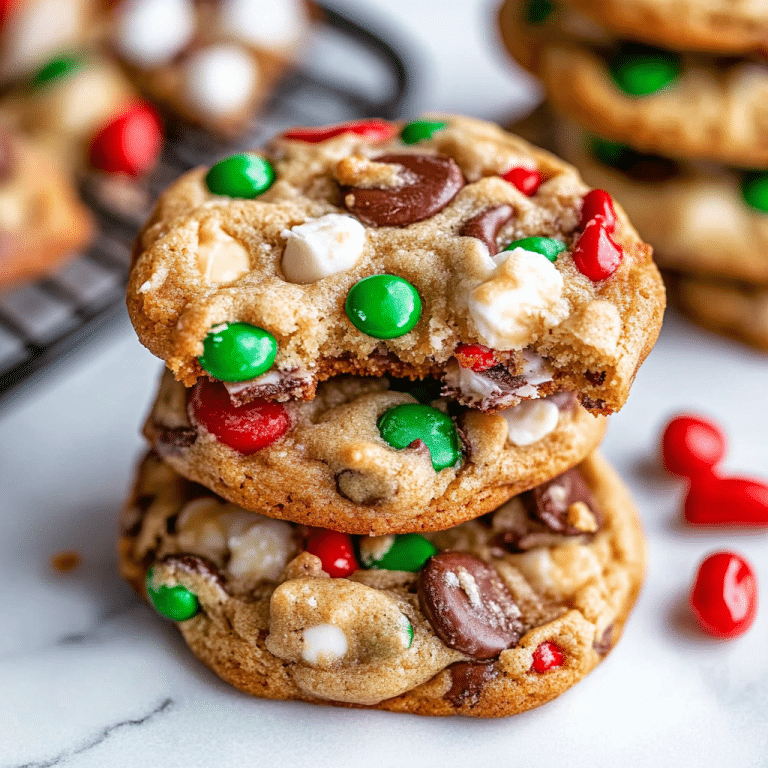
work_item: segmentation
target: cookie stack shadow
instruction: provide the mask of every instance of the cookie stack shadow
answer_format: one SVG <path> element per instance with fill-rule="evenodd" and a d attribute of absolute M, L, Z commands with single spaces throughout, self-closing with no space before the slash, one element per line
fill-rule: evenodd
<path fill-rule="evenodd" d="M 746 5 L 710 0 L 682 4 L 653 0 L 633 0 L 598 3 L 587 0 L 505 0 L 499 15 L 502 37 L 513 58 L 543 81 L 547 106 L 527 124 L 553 150 L 578 167 L 588 184 L 610 191 L 620 201 L 643 238 L 655 248 L 655 260 L 664 273 L 670 299 L 684 314 L 706 327 L 768 352 L 768 144 L 765 139 L 768 116 L 768 70 L 765 66 L 767 10 L 759 4 Z"/>
<path fill-rule="evenodd" d="M 232 156 L 183 176 L 164 193 L 136 244 L 127 304 L 140 340 L 167 363 L 144 432 L 150 446 L 120 523 L 121 573 L 160 614 L 176 622 L 192 652 L 227 682 L 254 696 L 433 715 L 505 716 L 528 710 L 563 693 L 602 661 L 618 640 L 642 583 L 646 546 L 632 499 L 598 450 L 608 414 L 622 407 L 636 372 L 657 338 L 664 306 L 664 289 L 649 252 L 620 208 L 592 194 L 569 165 L 488 123 L 457 116 L 434 116 L 402 124 L 375 120 L 287 132 L 261 151 Z M 608 264 L 596 247 L 609 228 L 613 260 Z"/>

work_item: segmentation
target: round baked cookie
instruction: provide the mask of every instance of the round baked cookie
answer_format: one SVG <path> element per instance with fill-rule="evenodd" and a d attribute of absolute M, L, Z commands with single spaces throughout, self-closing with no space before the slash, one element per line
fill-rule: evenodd
<path fill-rule="evenodd" d="M 578 30 L 565 26 L 557 12 L 533 24 L 526 17 L 526 3 L 507 0 L 501 11 L 501 27 L 505 43 L 514 57 L 542 80 L 548 97 L 556 109 L 586 128 L 611 140 L 627 143 L 641 151 L 671 156 L 705 159 L 747 167 L 768 167 L 768 68 L 760 61 L 717 57 L 711 54 L 677 53 L 622 40 L 593 24 Z"/>
<path fill-rule="evenodd" d="M 599 444 L 605 430 L 605 418 L 589 414 L 569 392 L 523 402 L 492 415 L 454 405 L 439 397 L 440 382 L 416 382 L 369 378 L 335 377 L 319 385 L 315 399 L 282 404 L 259 401 L 237 408 L 232 407 L 222 384 L 202 380 L 190 391 L 165 372 L 156 402 L 145 424 L 145 434 L 156 451 L 183 476 L 202 484 L 236 504 L 272 517 L 359 534 L 399 533 L 447 528 L 491 510 L 514 495 L 548 480 L 578 463 Z"/>
<path fill-rule="evenodd" d="M 595 453 L 577 468 L 513 500 L 485 517 L 439 533 L 356 538 L 269 519 L 228 504 L 182 478 L 156 457 L 146 458 L 122 520 L 120 555 L 122 575 L 165 616 L 175 621 L 194 654 L 226 681 L 253 696 L 435 715 L 506 716 L 537 707 L 564 692 L 598 664 L 618 640 L 644 577 L 645 543 L 631 498 L 614 471 Z"/>
<path fill-rule="evenodd" d="M 375 121 L 286 132 L 260 154 L 245 153 L 184 175 L 161 196 L 157 208 L 137 240 L 128 291 L 128 310 L 141 341 L 189 387 L 203 374 L 237 384 L 239 398 L 311 398 L 318 382 L 340 373 L 444 378 L 457 401 L 487 410 L 559 391 L 576 391 L 585 408 L 605 414 L 621 408 L 637 369 L 656 339 L 664 307 L 663 287 L 648 246 L 639 239 L 622 211 L 582 205 L 588 190 L 571 167 L 489 123 L 456 116 L 433 117 L 403 125 Z M 509 374 L 504 399 L 484 397 L 489 377 Z M 469 359 L 475 376 L 458 376 L 459 359 Z"/>
<path fill-rule="evenodd" d="M 295 58 L 309 31 L 309 5 L 302 0 L 218 0 L 202 3 L 195 0 L 121 0 L 113 4 L 111 26 L 113 47 L 133 80 L 146 95 L 188 121 L 227 136 L 240 135 L 251 126 L 256 109 L 266 99 L 275 80 Z"/>

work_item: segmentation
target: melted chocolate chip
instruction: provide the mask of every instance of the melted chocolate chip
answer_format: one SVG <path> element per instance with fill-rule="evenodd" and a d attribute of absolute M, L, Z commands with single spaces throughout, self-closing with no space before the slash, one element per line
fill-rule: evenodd
<path fill-rule="evenodd" d="M 197 438 L 197 430 L 192 427 L 168 427 L 157 423 L 153 425 L 155 436 L 155 445 L 158 451 L 163 455 L 178 455 L 193 445 Z"/>
<path fill-rule="evenodd" d="M 449 667 L 451 678 L 451 687 L 444 696 L 457 707 L 466 704 L 472 707 L 479 701 L 485 685 L 497 676 L 496 669 L 492 663 L 458 662 Z"/>
<path fill-rule="evenodd" d="M 459 232 L 461 236 L 473 237 L 482 241 L 487 246 L 491 257 L 499 251 L 496 240 L 500 228 L 509 221 L 515 213 L 510 205 L 502 205 L 486 209 L 468 220 L 461 228 Z"/>
<path fill-rule="evenodd" d="M 187 573 L 197 575 L 209 580 L 215 581 L 220 584 L 224 584 L 222 578 L 216 565 L 206 558 L 196 555 L 183 553 L 185 554 L 171 554 L 163 558 L 161 562 L 168 565 L 173 569 Z"/>
<path fill-rule="evenodd" d="M 420 574 L 418 585 L 419 604 L 436 634 L 447 646 L 477 659 L 492 659 L 503 650 L 517 644 L 522 631 L 519 609 L 496 570 L 478 558 L 462 552 L 444 552 L 429 559 Z"/>
<path fill-rule="evenodd" d="M 606 377 L 606 371 L 595 372 L 591 371 L 588 371 L 584 374 L 587 381 L 594 386 L 600 386 L 604 384 Z"/>
<path fill-rule="evenodd" d="M 593 644 L 593 647 L 598 654 L 604 656 L 611 650 L 613 643 L 613 636 L 614 626 L 612 622 L 604 631 L 600 638 L 596 638 Z"/>
<path fill-rule="evenodd" d="M 366 224 L 378 226 L 404 226 L 428 218 L 443 209 L 464 185 L 464 180 L 460 169 L 453 159 L 444 155 L 403 154 L 388 154 L 373 158 L 374 162 L 402 165 L 414 180 L 407 179 L 400 187 L 370 188 L 343 186 L 342 193 L 345 205 L 349 211 Z"/>

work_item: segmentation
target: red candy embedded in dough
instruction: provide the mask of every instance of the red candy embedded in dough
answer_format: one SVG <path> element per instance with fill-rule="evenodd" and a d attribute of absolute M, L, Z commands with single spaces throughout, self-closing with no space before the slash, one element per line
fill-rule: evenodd
<path fill-rule="evenodd" d="M 151 170 L 155 163 L 162 147 L 162 129 L 158 114 L 150 105 L 142 102 L 133 105 L 102 128 L 94 138 L 90 146 L 89 161 L 92 167 L 108 173 L 123 173 L 134 177 L 139 176 Z"/>
<path fill-rule="evenodd" d="M 459 344 L 455 349 L 454 354 L 460 365 L 465 368 L 469 368 L 474 371 L 478 372 L 489 369 L 498 363 L 494 351 L 484 345 L 476 344 Z"/>
<path fill-rule="evenodd" d="M 323 570 L 334 578 L 343 578 L 358 570 L 359 566 L 355 557 L 353 544 L 351 538 L 348 534 L 322 529 L 318 529 L 308 537 L 305 548 L 307 552 L 320 558 Z"/>
<path fill-rule="evenodd" d="M 561 666 L 565 657 L 559 646 L 551 642 L 544 642 L 537 647 L 533 654 L 533 661 L 531 669 L 539 674 Z"/>
<path fill-rule="evenodd" d="M 232 405 L 227 390 L 221 382 L 215 382 L 201 378 L 193 388 L 189 402 L 191 413 L 195 420 L 216 437 L 218 441 L 243 454 L 248 455 L 271 445 L 283 436 L 291 426 L 290 418 L 285 408 L 280 404 L 258 399 L 238 407 Z"/>
<path fill-rule="evenodd" d="M 726 440 L 720 428 L 713 422 L 692 414 L 685 414 L 672 419 L 665 428 L 662 439 L 662 452 L 663 464 L 669 472 L 684 477 L 691 477 L 699 473 L 710 470 L 722 460 L 726 451 Z"/>
<path fill-rule="evenodd" d="M 529 197 L 535 194 L 542 181 L 542 175 L 536 170 L 529 169 L 522 167 L 515 167 L 500 176 Z"/>
<path fill-rule="evenodd" d="M 690 597 L 691 607 L 697 620 L 704 630 L 718 638 L 729 639 L 739 636 L 749 629 L 756 615 L 758 599 L 756 577 L 750 564 L 738 554 L 730 551 L 720 551 L 709 556 L 700 565 Z"/>
<path fill-rule="evenodd" d="M 623 257 L 623 250 L 611 238 L 600 217 L 588 222 L 575 244 L 572 255 L 578 270 L 592 281 L 596 282 L 606 279 L 615 273 Z"/>
<path fill-rule="evenodd" d="M 687 522 L 699 525 L 717 525 L 762 526 L 768 525 L 768 484 L 757 480 L 734 477 L 721 478 L 712 473 L 704 473 L 693 477 L 684 502 L 684 515 Z"/>
<path fill-rule="evenodd" d="M 361 121 L 357 121 L 317 127 L 299 127 L 290 129 L 282 134 L 284 138 L 312 143 L 318 143 L 345 133 L 355 133 L 373 141 L 385 141 L 394 137 L 396 130 L 388 121 L 376 119 Z"/>
<path fill-rule="evenodd" d="M 589 222 L 599 217 L 602 219 L 604 228 L 608 233 L 612 233 L 615 229 L 616 223 L 616 216 L 611 196 L 603 190 L 595 189 L 585 195 L 582 202 L 581 215 L 578 229 L 583 230 Z"/>

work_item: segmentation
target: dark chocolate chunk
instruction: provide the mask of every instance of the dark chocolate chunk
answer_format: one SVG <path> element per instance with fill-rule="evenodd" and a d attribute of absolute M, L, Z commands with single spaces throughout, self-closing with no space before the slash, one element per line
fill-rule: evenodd
<path fill-rule="evenodd" d="M 444 696 L 456 706 L 467 704 L 472 708 L 479 700 L 485 685 L 496 677 L 497 673 L 493 663 L 457 662 L 448 668 L 451 675 L 451 687 Z"/>
<path fill-rule="evenodd" d="M 346 208 L 364 223 L 379 226 L 403 226 L 426 219 L 442 210 L 453 198 L 464 185 L 464 180 L 460 169 L 452 158 L 438 154 L 431 155 L 402 153 L 385 155 L 373 158 L 373 162 L 397 164 L 403 166 L 408 172 L 401 187 L 371 188 L 342 186 L 342 194 Z"/>
<path fill-rule="evenodd" d="M 606 371 L 595 372 L 591 371 L 588 371 L 584 374 L 587 381 L 594 386 L 600 386 L 604 384 L 606 377 Z"/>
<path fill-rule="evenodd" d="M 519 641 L 522 630 L 519 609 L 497 571 L 479 558 L 460 552 L 444 552 L 429 559 L 420 573 L 418 585 L 419 604 L 435 633 L 447 646 L 477 659 L 492 659 L 503 650 L 514 646 Z"/>
<path fill-rule="evenodd" d="M 192 427 L 168 427 L 162 424 L 154 423 L 153 427 L 155 434 L 155 447 L 161 455 L 178 454 L 192 446 L 195 442 L 197 438 L 197 430 Z"/>
<path fill-rule="evenodd" d="M 467 221 L 460 230 L 459 235 L 473 237 L 482 241 L 488 248 L 490 255 L 495 255 L 498 251 L 496 239 L 498 233 L 502 226 L 508 222 L 515 213 L 510 205 L 501 205 L 491 208 L 485 209 Z"/>

